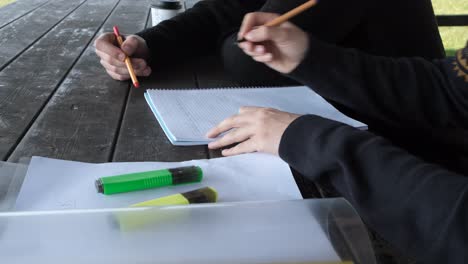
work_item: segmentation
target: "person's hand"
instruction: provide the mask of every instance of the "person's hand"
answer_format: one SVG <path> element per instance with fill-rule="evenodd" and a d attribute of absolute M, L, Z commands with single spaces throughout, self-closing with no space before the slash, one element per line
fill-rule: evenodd
<path fill-rule="evenodd" d="M 280 111 L 275 109 L 256 107 L 241 107 L 238 114 L 227 118 L 207 133 L 207 137 L 212 138 L 216 137 L 220 134 L 228 131 L 225 135 L 216 141 L 209 143 L 208 147 L 211 149 L 216 149 L 237 143 L 237 145 L 229 149 L 224 149 L 221 155 L 228 156 L 252 152 L 265 152 L 278 155 L 280 141 L 283 134 L 286 129 L 299 115 Z"/>
<path fill-rule="evenodd" d="M 131 78 L 125 63 L 125 54 L 131 57 L 132 65 L 137 76 L 149 76 L 151 73 L 151 68 L 147 65 L 147 60 L 149 57 L 149 51 L 144 39 L 136 35 L 127 36 L 124 41 L 121 50 L 119 47 L 115 35 L 112 33 L 104 33 L 98 37 L 95 41 L 96 54 L 101 58 L 100 62 L 107 72 L 113 79 L 120 80 L 127 80 Z"/>
<path fill-rule="evenodd" d="M 290 22 L 285 22 L 276 27 L 261 26 L 279 16 L 278 14 L 268 13 L 256 12 L 247 14 L 244 18 L 238 34 L 238 39 L 245 39 L 246 41 L 239 43 L 239 47 L 256 61 L 264 63 L 268 66 L 277 71 L 286 74 L 291 72 L 298 66 L 305 56 L 309 45 L 309 39 L 306 33 Z"/>

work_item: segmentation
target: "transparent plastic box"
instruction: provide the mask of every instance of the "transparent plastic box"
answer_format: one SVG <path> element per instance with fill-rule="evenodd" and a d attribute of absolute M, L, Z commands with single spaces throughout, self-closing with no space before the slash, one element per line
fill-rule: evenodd
<path fill-rule="evenodd" d="M 27 169 L 27 160 L 19 164 L 0 162 L 0 207 L 5 212 L 0 213 L 0 263 L 62 263 L 97 263 L 101 264 L 112 263 L 208 263 L 241 263 L 336 263 L 349 262 L 367 264 L 376 264 L 374 253 L 365 226 L 350 204 L 342 198 L 208 204 L 143 208 L 16 212 L 11 211 Z"/>

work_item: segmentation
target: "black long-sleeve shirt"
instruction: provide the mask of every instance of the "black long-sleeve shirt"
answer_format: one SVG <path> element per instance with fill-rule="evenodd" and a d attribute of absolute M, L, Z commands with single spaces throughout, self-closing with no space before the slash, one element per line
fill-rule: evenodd
<path fill-rule="evenodd" d="M 322 0 L 314 7 L 295 17 L 292 21 L 304 30 L 329 43 L 335 43 L 340 46 L 360 49 L 372 54 L 396 57 L 403 56 L 419 56 L 431 59 L 444 57 L 443 46 L 438 31 L 430 0 L 402 0 L 384 1 L 362 0 L 353 1 L 345 0 Z M 160 65 L 215 51 L 219 48 L 224 36 L 234 30 L 239 28 L 243 18 L 246 13 L 260 10 L 270 12 L 283 13 L 306 1 L 302 0 L 203 0 L 187 11 L 169 20 L 162 22 L 156 26 L 137 33 L 145 39 L 150 50 L 153 62 Z"/>
<path fill-rule="evenodd" d="M 393 59 L 368 55 L 352 49 L 344 49 L 321 42 L 311 36 L 310 47 L 306 58 L 289 76 L 311 87 L 325 98 L 338 102 L 378 125 L 387 129 L 388 134 L 409 135 L 400 143 L 401 137 L 385 138 L 366 131 L 361 131 L 340 123 L 311 115 L 302 116 L 294 121 L 285 131 L 280 144 L 280 156 L 299 172 L 314 180 L 322 176 L 328 177 L 335 188 L 354 205 L 365 221 L 388 241 L 405 253 L 415 257 L 424 263 L 468 263 L 468 257 L 468 57 L 468 47 L 458 52 L 457 57 L 443 60 L 428 61 L 418 58 Z"/>

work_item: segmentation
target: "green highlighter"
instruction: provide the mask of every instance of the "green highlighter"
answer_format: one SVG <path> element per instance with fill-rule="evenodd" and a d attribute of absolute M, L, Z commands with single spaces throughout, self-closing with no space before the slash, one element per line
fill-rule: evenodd
<path fill-rule="evenodd" d="M 135 191 L 161 187 L 175 185 L 200 182 L 204 176 L 201 168 L 197 166 L 188 166 L 186 167 L 181 167 L 170 169 L 165 169 L 118 175 L 116 176 L 102 177 L 96 180 L 95 183 L 98 193 L 102 193 L 107 195 L 119 193 Z"/>

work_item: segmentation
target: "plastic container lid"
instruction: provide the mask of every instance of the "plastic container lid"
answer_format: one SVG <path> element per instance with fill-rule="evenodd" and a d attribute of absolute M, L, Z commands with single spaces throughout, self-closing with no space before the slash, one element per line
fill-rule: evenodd
<path fill-rule="evenodd" d="M 180 1 L 176 0 L 159 0 L 157 3 L 152 5 L 151 7 L 162 9 L 173 10 L 178 10 L 182 8 Z"/>

